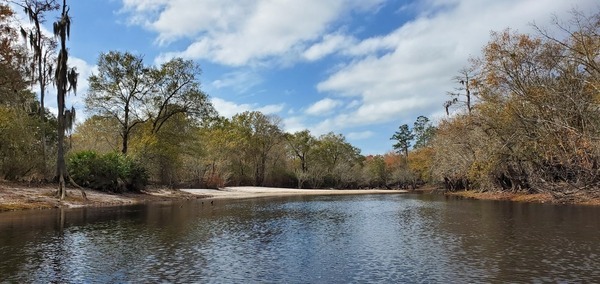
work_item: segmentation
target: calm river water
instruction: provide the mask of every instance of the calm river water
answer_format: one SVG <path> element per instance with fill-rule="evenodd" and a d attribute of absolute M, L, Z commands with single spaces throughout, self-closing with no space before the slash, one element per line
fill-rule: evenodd
<path fill-rule="evenodd" d="M 399 194 L 395 195 L 330 196 L 271 198 L 240 200 L 216 200 L 214 205 L 199 200 L 173 204 L 155 204 L 115 208 L 97 208 L 0 213 L 0 282 L 36 283 L 141 282 L 262 283 L 348 283 L 463 282 L 600 282 L 600 207 L 568 206 L 465 200 L 440 196 Z"/>

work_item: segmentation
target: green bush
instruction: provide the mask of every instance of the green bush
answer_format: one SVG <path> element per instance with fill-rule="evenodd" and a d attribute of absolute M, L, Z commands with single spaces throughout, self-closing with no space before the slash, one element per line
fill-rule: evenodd
<path fill-rule="evenodd" d="M 134 191 L 138 192 L 144 189 L 148 181 L 148 177 L 145 168 L 126 156 L 119 153 L 109 153 L 100 155 L 93 151 L 80 151 L 69 156 L 68 163 L 68 171 L 71 176 L 79 185 L 90 188 L 107 192 L 115 192 L 119 193 L 127 191 Z"/>

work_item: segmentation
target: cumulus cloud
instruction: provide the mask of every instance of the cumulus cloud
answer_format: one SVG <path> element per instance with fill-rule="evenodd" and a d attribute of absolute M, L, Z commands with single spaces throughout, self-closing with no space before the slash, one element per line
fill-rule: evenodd
<path fill-rule="evenodd" d="M 283 128 L 286 132 L 291 133 L 293 133 L 307 129 L 307 126 L 304 121 L 304 118 L 300 116 L 290 116 L 292 117 L 287 117 L 283 119 Z"/>
<path fill-rule="evenodd" d="M 212 97 L 211 101 L 213 105 L 220 115 L 225 117 L 230 118 L 237 114 L 247 111 L 259 111 L 267 115 L 272 114 L 276 114 L 284 110 L 285 106 L 284 104 L 275 104 L 260 106 L 257 104 L 239 104 L 216 97 Z"/>
<path fill-rule="evenodd" d="M 315 0 L 296 1 L 292 0 L 276 1 L 264 0 L 248 1 L 226 0 L 209 0 L 199 3 L 194 0 L 174 0 L 170 1 L 152 0 L 123 0 L 123 12 L 128 14 L 132 23 L 141 25 L 158 33 L 157 41 L 162 45 L 185 37 L 192 41 L 185 50 L 164 53 L 158 60 L 167 60 L 172 57 L 180 57 L 192 59 L 204 59 L 231 66 L 240 66 L 269 59 L 294 55 L 301 52 L 304 46 L 318 39 L 327 32 L 330 25 L 345 14 L 353 10 L 377 9 L 384 0 L 331 0 L 327 1 Z M 316 56 L 318 52 L 314 50 L 310 56 Z"/>
<path fill-rule="evenodd" d="M 263 82 L 263 78 L 257 73 L 249 70 L 239 70 L 231 72 L 222 75 L 221 78 L 215 80 L 211 82 L 209 87 L 211 87 L 218 90 L 218 89 L 229 88 L 240 94 L 248 92 L 249 90 Z"/>
<path fill-rule="evenodd" d="M 340 34 L 328 34 L 323 37 L 322 41 L 316 43 L 311 46 L 303 52 L 303 57 L 307 60 L 311 61 L 315 61 L 321 59 L 326 56 L 341 50 L 343 50 L 352 46 L 356 40 L 355 38 L 348 36 Z"/>
<path fill-rule="evenodd" d="M 375 134 L 373 131 L 364 131 L 360 132 L 352 132 L 348 133 L 346 137 L 351 140 L 362 140 L 367 139 L 371 137 Z"/>
<path fill-rule="evenodd" d="M 341 105 L 343 103 L 342 102 L 338 100 L 334 100 L 329 98 L 325 98 L 311 105 L 305 112 L 307 114 L 316 116 L 325 115 L 329 113 L 337 107 Z"/>

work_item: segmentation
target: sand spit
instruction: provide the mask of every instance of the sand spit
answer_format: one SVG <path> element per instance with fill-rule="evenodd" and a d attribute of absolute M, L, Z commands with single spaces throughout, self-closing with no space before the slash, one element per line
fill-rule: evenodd
<path fill-rule="evenodd" d="M 234 198 L 246 198 L 269 197 L 296 195 L 347 195 L 370 194 L 393 194 L 406 193 L 406 190 L 382 190 L 378 189 L 360 190 L 319 189 L 301 189 L 283 188 L 261 187 L 241 186 L 243 187 L 227 187 L 220 189 L 181 189 L 181 191 L 204 196 L 215 199 Z"/>

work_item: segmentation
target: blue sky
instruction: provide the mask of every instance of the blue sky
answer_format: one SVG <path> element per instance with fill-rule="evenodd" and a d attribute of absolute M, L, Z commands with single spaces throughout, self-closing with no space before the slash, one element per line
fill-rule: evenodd
<path fill-rule="evenodd" d="M 500 31 L 508 27 L 523 32 L 532 32 L 531 22 L 548 27 L 553 15 L 565 20 L 569 18 L 569 11 L 574 8 L 584 11 L 597 11 L 600 6 L 596 0 L 435 0 L 202 0 L 70 0 L 72 23 L 71 39 L 68 43 L 71 56 L 70 64 L 77 67 L 81 75 L 78 95 L 68 100 L 77 108 L 81 120 L 86 116 L 83 101 L 87 87 L 87 78 L 94 70 L 99 54 L 110 50 L 127 51 L 142 55 L 148 64 L 158 64 L 176 56 L 197 61 L 202 66 L 201 87 L 211 98 L 214 105 L 221 115 L 228 117 L 247 110 L 257 110 L 282 118 L 282 129 L 291 132 L 307 129 L 317 136 L 331 131 L 344 134 L 349 142 L 361 149 L 363 154 L 382 154 L 392 149 L 393 142 L 389 140 L 400 124 L 412 124 L 418 115 L 425 115 L 436 121 L 444 116 L 443 102 L 447 100 L 446 93 L 455 87 L 452 77 L 467 64 L 469 57 L 477 57 L 489 38 L 490 31 Z M 56 103 L 48 102 L 51 108 Z"/>

